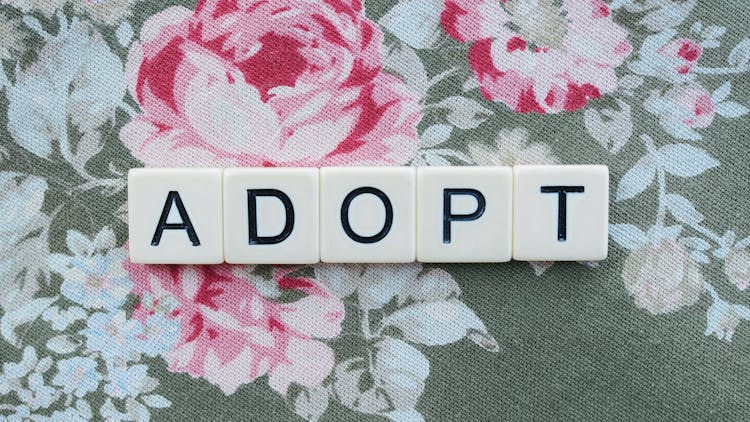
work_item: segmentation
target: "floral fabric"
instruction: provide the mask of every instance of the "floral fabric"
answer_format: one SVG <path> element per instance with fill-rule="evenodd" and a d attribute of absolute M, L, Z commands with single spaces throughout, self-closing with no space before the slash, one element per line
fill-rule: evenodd
<path fill-rule="evenodd" d="M 214 0 L 153 2 L 144 0 L 0 0 L 0 421 L 277 420 L 746 420 L 748 413 L 750 287 L 750 152 L 748 110 L 750 99 L 750 5 L 741 0 L 718 3 L 689 0 Z M 517 262 L 487 265 L 147 266 L 128 262 L 126 173 L 136 167 L 517 165 L 532 164 L 607 164 L 611 170 L 610 258 L 598 263 Z"/>

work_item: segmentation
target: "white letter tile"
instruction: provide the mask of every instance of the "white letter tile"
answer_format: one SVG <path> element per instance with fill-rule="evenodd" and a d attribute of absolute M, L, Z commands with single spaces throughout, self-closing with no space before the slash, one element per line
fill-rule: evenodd
<path fill-rule="evenodd" d="M 238 168 L 224 170 L 224 238 L 226 262 L 233 264 L 311 264 L 319 261 L 319 200 L 318 193 L 319 185 L 318 168 Z"/>
<path fill-rule="evenodd" d="M 465 262 L 508 262 L 512 255 L 512 169 L 508 167 L 420 167 L 417 171 L 417 260 L 423 262 Z"/>
<path fill-rule="evenodd" d="M 222 199 L 222 169 L 189 169 L 131 169 L 128 176 L 129 249 L 131 261 L 135 263 L 154 264 L 217 264 L 223 262 L 222 227 L 221 203 Z"/>
<path fill-rule="evenodd" d="M 514 168 L 514 229 L 513 256 L 514 260 L 535 261 L 588 261 L 605 259 L 607 255 L 608 235 L 608 221 L 609 179 L 607 166 L 579 165 L 577 166 L 518 166 Z"/>
<path fill-rule="evenodd" d="M 415 258 L 415 169 L 408 167 L 399 167 L 353 168 L 324 168 L 320 169 L 321 224 L 320 228 L 321 238 L 321 261 L 333 263 L 365 263 L 412 262 Z"/>

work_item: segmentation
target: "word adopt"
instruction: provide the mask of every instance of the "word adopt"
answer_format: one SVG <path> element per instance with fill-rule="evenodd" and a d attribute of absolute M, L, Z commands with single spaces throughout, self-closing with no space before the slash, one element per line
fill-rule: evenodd
<path fill-rule="evenodd" d="M 287 168 L 177 169 L 134 169 L 129 172 L 129 249 L 132 262 L 151 264 L 308 264 L 321 261 L 332 263 L 465 262 L 506 262 L 510 260 L 600 260 L 606 258 L 608 239 L 609 174 L 606 166 L 564 166 L 469 167 Z"/>

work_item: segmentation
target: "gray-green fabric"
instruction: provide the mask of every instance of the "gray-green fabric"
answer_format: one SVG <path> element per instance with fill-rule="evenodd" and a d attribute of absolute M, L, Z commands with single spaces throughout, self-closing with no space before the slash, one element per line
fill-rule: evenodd
<path fill-rule="evenodd" d="M 745 1 L 641 0 L 590 1 L 595 11 L 603 4 L 611 24 L 625 29 L 631 49 L 621 64 L 601 68 L 617 75 L 616 87 L 597 86 L 599 92 L 572 111 L 539 101 L 545 113 L 523 112 L 491 89 L 469 58 L 478 42 L 446 21 L 451 5 L 472 11 L 471 1 L 433 0 L 366 1 L 360 12 L 353 0 L 344 6 L 320 5 L 326 11 L 354 10 L 383 36 L 379 73 L 393 76 L 419 98 L 414 153 L 403 165 L 606 164 L 611 171 L 610 257 L 597 263 L 524 263 L 336 267 L 321 264 L 281 274 L 276 267 L 247 268 L 245 281 L 257 299 L 314 312 L 299 302 L 312 297 L 344 310 L 340 321 L 308 332 L 290 325 L 306 343 L 332 352 L 333 362 L 321 379 L 295 371 L 287 388 L 268 384 L 274 367 L 231 388 L 200 365 L 181 368 L 170 355 L 177 346 L 190 343 L 187 324 L 173 311 L 203 312 L 178 297 L 164 313 L 163 330 L 177 329 L 170 341 L 155 340 L 127 357 L 110 357 L 95 345 L 95 315 L 122 312 L 117 327 L 150 325 L 143 301 L 153 292 L 144 280 L 165 280 L 161 274 L 127 263 L 126 172 L 131 168 L 156 165 L 170 153 L 143 158 L 121 129 L 145 114 L 145 102 L 123 87 L 137 79 L 124 70 L 134 43 L 149 37 L 143 23 L 174 4 L 196 12 L 195 2 L 0 0 L 0 363 L 0 420 L 275 420 L 487 421 L 491 420 L 742 421 L 750 416 L 750 301 L 750 142 L 747 106 L 750 101 L 750 3 Z M 77 45 L 94 58 L 114 57 L 117 80 L 83 89 L 106 65 L 78 57 L 71 78 L 43 85 L 66 71 L 68 64 L 44 59 L 67 41 L 55 37 L 65 26 L 87 41 Z M 558 10 L 564 18 L 589 1 L 486 0 L 511 14 L 521 7 Z M 119 293 L 88 289 L 81 297 L 72 285 L 101 281 Z M 103 86 L 122 87 L 123 96 L 113 101 L 100 93 Z M 292 278 L 312 287 L 277 288 Z M 683 48 L 700 51 L 688 59 Z M 74 57 L 75 47 L 59 57 Z M 40 62 L 49 67 L 34 74 Z M 174 282 L 187 283 L 185 273 Z"/>

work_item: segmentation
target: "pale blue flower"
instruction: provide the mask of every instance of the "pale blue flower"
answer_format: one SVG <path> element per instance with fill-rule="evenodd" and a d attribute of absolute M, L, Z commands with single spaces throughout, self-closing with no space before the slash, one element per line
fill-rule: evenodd
<path fill-rule="evenodd" d="M 128 368 L 122 367 L 117 367 L 111 368 L 108 372 L 109 383 L 105 385 L 104 390 L 110 397 L 121 399 L 128 397 L 135 398 L 144 390 L 148 380 L 151 378 L 147 376 L 147 365 L 138 364 Z"/>
<path fill-rule="evenodd" d="M 57 305 L 47 308 L 42 314 L 42 319 L 49 322 L 51 326 L 54 330 L 60 331 L 64 330 L 69 326 L 75 322 L 86 318 L 88 314 L 84 309 L 78 306 L 72 306 L 67 309 L 61 310 Z"/>
<path fill-rule="evenodd" d="M 110 227 L 105 227 L 93 240 L 82 234 L 73 230 L 68 231 L 66 238 L 67 247 L 74 255 L 54 254 L 49 257 L 51 270 L 60 274 L 64 280 L 60 289 L 62 294 L 71 300 L 87 308 L 103 308 L 111 311 L 122 305 L 133 288 L 133 284 L 123 265 L 128 253 L 122 248 L 113 249 L 116 240 L 113 232 Z"/>
<path fill-rule="evenodd" d="M 720 340 L 731 342 L 736 329 L 742 320 L 750 320 L 750 308 L 743 305 L 729 303 L 719 298 L 713 286 L 707 288 L 713 299 L 712 305 L 708 308 L 706 317 L 707 325 L 704 335 L 709 336 L 714 335 Z"/>
<path fill-rule="evenodd" d="M 99 411 L 102 417 L 109 421 L 115 422 L 124 421 L 129 421 L 133 419 L 126 413 L 120 412 L 112 402 L 111 398 L 107 398 L 104 403 L 101 407 Z"/>
<path fill-rule="evenodd" d="M 5 374 L 4 373 L 0 373 L 0 396 L 8 394 L 13 390 L 12 379 Z"/>
<path fill-rule="evenodd" d="M 51 422 L 86 422 L 90 419 L 84 417 L 74 408 L 68 408 L 62 411 L 55 411 L 51 416 L 49 420 Z"/>
<path fill-rule="evenodd" d="M 122 266 L 127 254 L 124 249 L 117 249 L 108 252 L 104 255 L 97 255 L 86 258 L 74 258 L 70 259 L 67 270 L 63 273 L 64 281 L 61 287 L 61 293 L 78 304 L 88 308 L 103 308 L 109 310 L 118 309 L 125 301 L 127 296 L 133 288 L 133 284 L 127 273 Z"/>
<path fill-rule="evenodd" d="M 8 394 L 12 391 L 18 391 L 21 387 L 21 380 L 29 374 L 36 367 L 38 360 L 35 348 L 32 346 L 25 346 L 22 356 L 21 361 L 17 363 L 13 362 L 7 362 L 2 365 L 2 371 L 0 374 L 0 395 L 4 395 Z"/>
<path fill-rule="evenodd" d="M 143 333 L 143 326 L 139 321 L 127 319 L 123 310 L 110 313 L 94 313 L 87 319 L 87 327 L 80 332 L 86 336 L 86 344 L 89 350 L 100 352 L 105 361 L 118 357 L 128 360 L 136 356 L 140 353 L 139 347 Z"/>
<path fill-rule="evenodd" d="M 53 412 L 51 416 L 40 419 L 33 418 L 35 422 L 45 421 L 46 422 L 85 422 L 92 419 L 93 415 L 90 405 L 86 400 L 78 399 L 75 404 L 75 407 L 68 407 L 64 409 Z"/>
<path fill-rule="evenodd" d="M 52 360 L 49 356 L 39 360 L 34 347 L 28 345 L 24 350 L 21 362 L 6 362 L 3 366 L 3 370 L 0 374 L 0 396 L 14 392 L 19 400 L 32 411 L 39 409 L 46 409 L 58 398 L 56 389 L 45 384 L 43 374 L 52 366 Z"/>
<path fill-rule="evenodd" d="M 32 371 L 38 362 L 37 352 L 33 346 L 26 346 L 23 352 L 21 361 L 17 363 L 9 362 L 3 364 L 3 373 L 10 377 L 17 378 L 22 378 Z"/>
<path fill-rule="evenodd" d="M 8 422 L 23 422 L 28 421 L 31 415 L 29 407 L 25 405 L 20 405 L 15 407 L 15 413 L 7 416 L 7 419 L 4 419 Z"/>
<path fill-rule="evenodd" d="M 64 392 L 68 394 L 75 394 L 78 398 L 83 397 L 88 393 L 96 391 L 102 379 L 102 375 L 97 369 L 97 362 L 90 358 L 77 356 L 72 358 L 58 361 L 57 364 L 58 372 L 52 380 L 53 385 L 61 386 Z"/>
<path fill-rule="evenodd" d="M 181 326 L 177 321 L 162 314 L 157 313 L 148 317 L 144 326 L 144 332 L 145 338 L 141 343 L 142 352 L 147 355 L 153 357 L 173 349 L 179 338 L 181 331 Z"/>
<path fill-rule="evenodd" d="M 43 376 L 37 372 L 30 374 L 27 381 L 28 389 L 21 389 L 17 391 L 17 395 L 22 402 L 29 406 L 32 411 L 39 409 L 47 409 L 56 399 L 55 395 L 57 390 L 51 386 L 45 385 Z"/>

